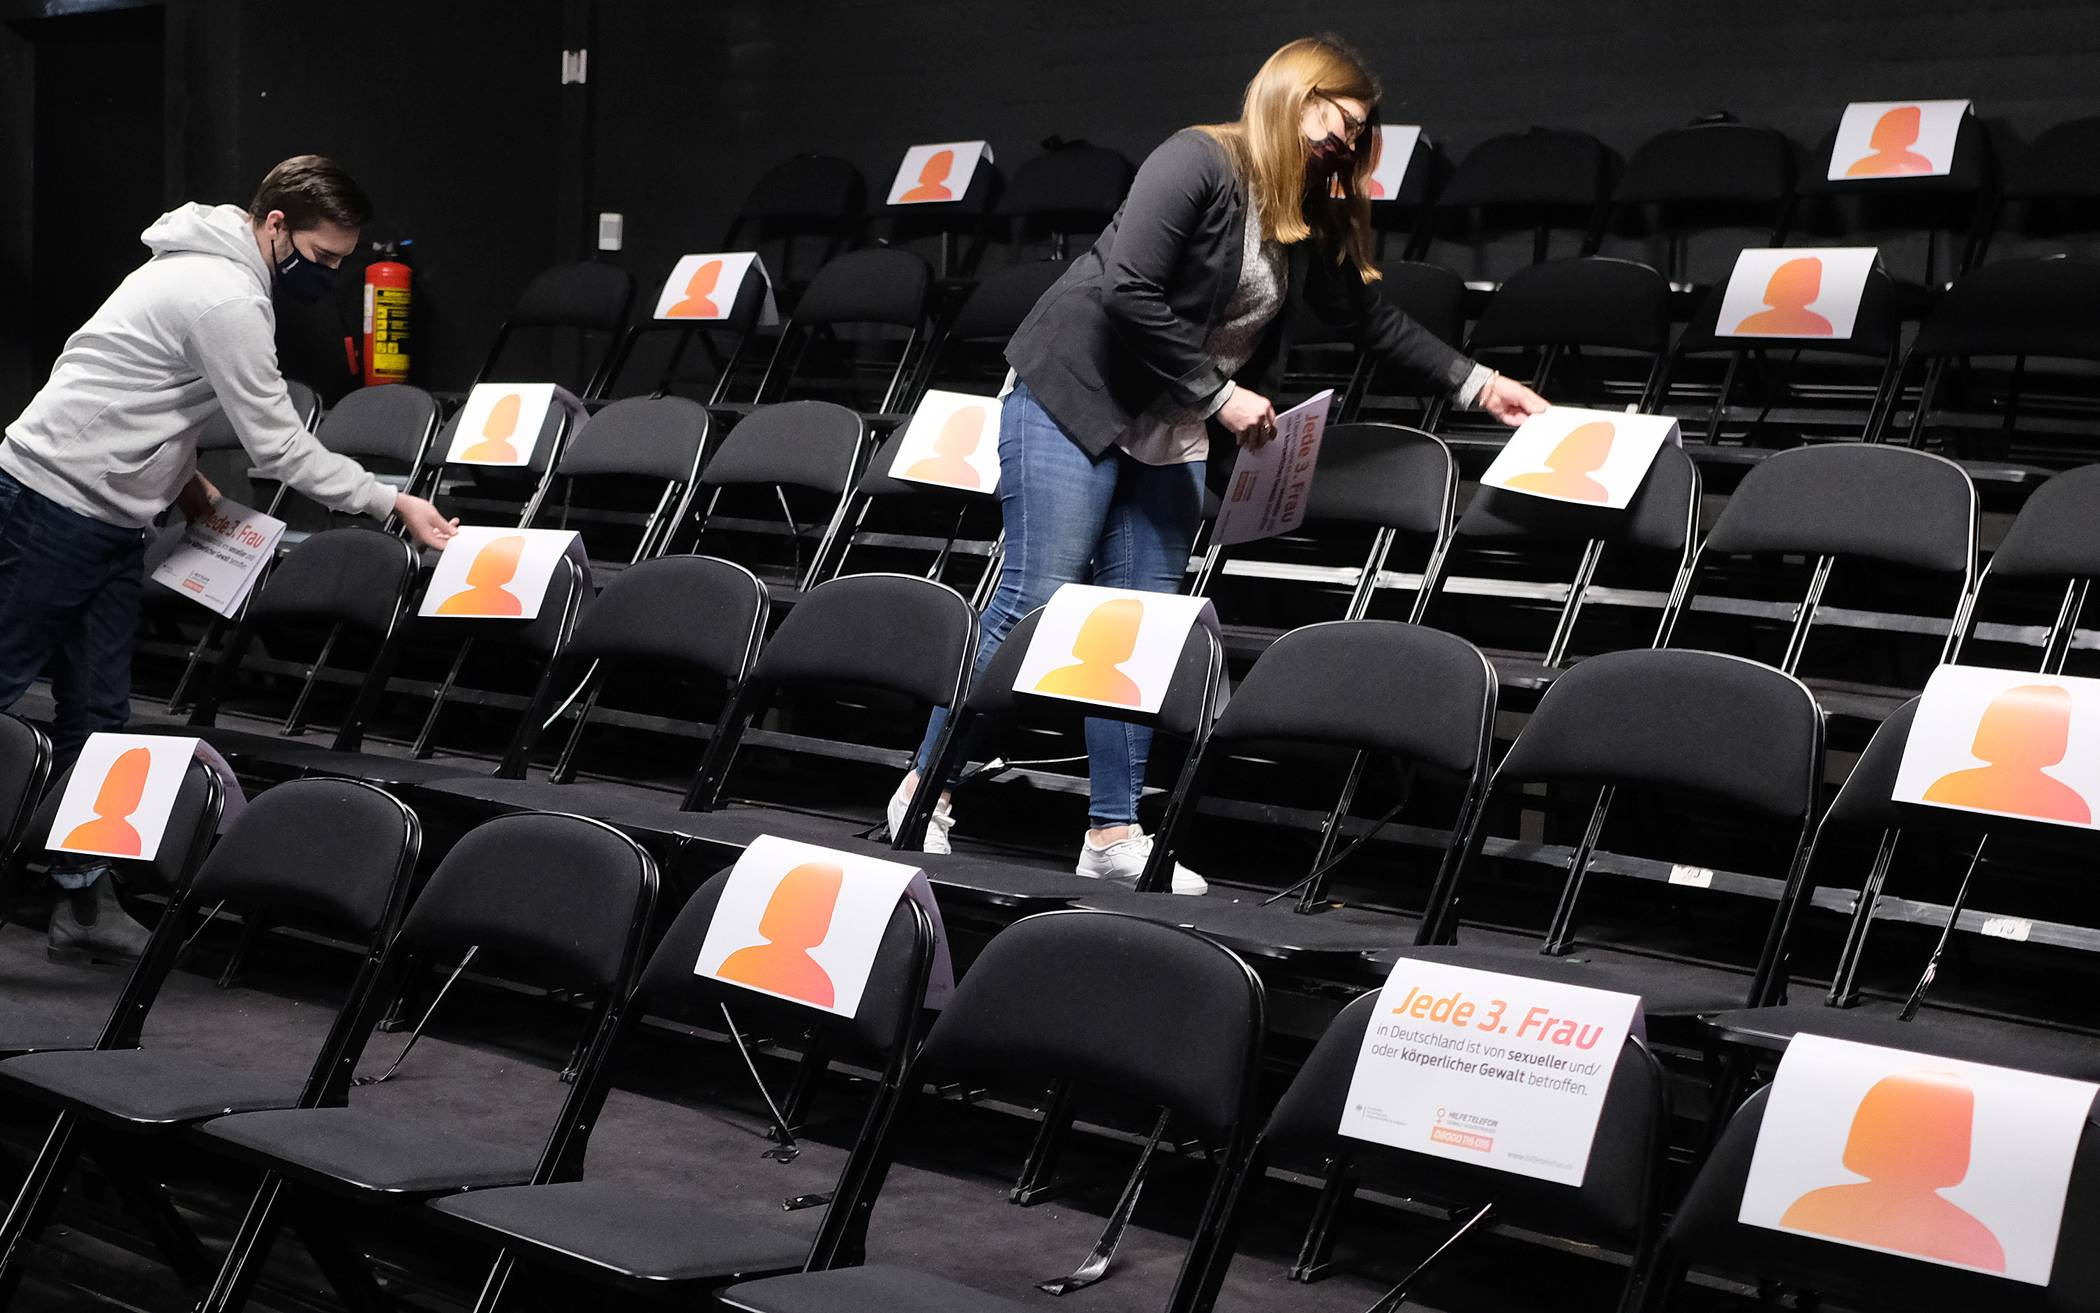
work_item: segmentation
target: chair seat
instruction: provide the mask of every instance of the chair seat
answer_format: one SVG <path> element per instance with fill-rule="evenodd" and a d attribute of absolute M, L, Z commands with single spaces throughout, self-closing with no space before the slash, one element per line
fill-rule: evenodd
<path fill-rule="evenodd" d="M 417 759 L 370 753 L 341 751 L 315 746 L 310 748 L 257 754 L 265 761 L 297 770 L 302 776 L 331 776 L 357 779 L 381 786 L 420 785 L 446 779 L 484 775 L 493 768 L 490 763 L 471 758 L 437 758 Z"/>
<path fill-rule="evenodd" d="M 133 1049 L 104 1051 L 67 1051 L 32 1053 L 0 1062 L 0 1089 L 51 1104 L 68 1106 L 99 1121 L 143 1127 L 176 1125 L 231 1113 L 293 1107 L 303 1087 L 303 1075 L 225 1068 L 179 1052 Z"/>
<path fill-rule="evenodd" d="M 450 1193 L 459 1190 L 524 1184 L 534 1172 L 540 1144 L 500 1145 L 462 1135 L 443 1123 L 407 1122 L 389 1112 L 357 1107 L 245 1112 L 203 1123 L 195 1132 L 205 1144 L 325 1188 L 402 1195 Z"/>
<path fill-rule="evenodd" d="M 1121 912 L 1192 929 L 1244 955 L 1286 963 L 1342 958 L 1360 966 L 1364 955 L 1410 942 L 1420 921 L 1413 916 L 1349 907 L 1330 908 L 1311 914 L 1296 913 L 1290 899 L 1263 908 L 1258 899 L 1237 902 L 1217 893 L 1196 897 L 1105 888 L 1079 900 L 1078 907 Z"/>
<path fill-rule="evenodd" d="M 1032 1307 L 914 1269 L 885 1265 L 871 1265 L 774 1278 L 732 1286 L 717 1294 L 721 1307 L 755 1313 L 1014 1313 Z"/>
<path fill-rule="evenodd" d="M 624 808 L 601 817 L 635 838 L 664 836 L 740 849 L 762 835 L 769 834 L 814 844 L 868 851 L 877 856 L 890 852 L 887 846 L 858 838 L 869 824 L 830 816 L 734 803 L 707 812 L 679 811 L 674 801 L 653 806 Z"/>
<path fill-rule="evenodd" d="M 1081 876 L 1068 867 L 1034 865 L 1008 857 L 971 852 L 944 854 L 917 854 L 912 858 L 925 870 L 936 895 L 945 908 L 951 900 L 1012 917 L 1071 906 L 1085 898 L 1117 889 L 1098 878 Z"/>
<path fill-rule="evenodd" d="M 599 818 L 619 813 L 676 807 L 678 796 L 668 790 L 610 781 L 582 781 L 556 785 L 544 779 L 506 779 L 459 776 L 419 785 L 416 792 L 471 804 L 483 804 L 480 810 L 523 810 L 561 812 Z"/>
<path fill-rule="evenodd" d="M 1677 961 L 1582 945 L 1567 955 L 1550 958 L 1533 948 L 1458 944 L 1390 948 L 1370 955 L 1371 962 L 1387 971 L 1401 958 L 1430 961 L 1642 996 L 1644 1013 L 1650 1020 L 1687 1018 L 1742 1007 L 1750 991 L 1748 974 L 1723 967 Z"/>
<path fill-rule="evenodd" d="M 1796 1035 L 1804 1033 L 2083 1080 L 2100 1080 L 2100 1040 L 2089 1034 L 1927 1007 L 1911 1022 L 1899 1020 L 1900 1003 L 1869 999 L 1853 1007 L 1835 1008 L 1816 1001 L 1753 1009 L 1735 1009 L 1707 1018 L 1705 1024 L 1724 1040 L 1760 1049 L 1779 1051 Z"/>
<path fill-rule="evenodd" d="M 466 1225 L 528 1260 L 581 1267 L 629 1281 L 648 1283 L 707 1282 L 716 1284 L 796 1271 L 808 1257 L 812 1235 L 715 1212 L 694 1199 L 619 1183 L 589 1181 L 480 1190 L 432 1201 L 432 1208 L 449 1219 Z"/>

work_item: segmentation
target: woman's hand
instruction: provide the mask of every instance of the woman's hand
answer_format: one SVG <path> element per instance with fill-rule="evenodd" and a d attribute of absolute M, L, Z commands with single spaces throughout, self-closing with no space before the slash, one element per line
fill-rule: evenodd
<path fill-rule="evenodd" d="M 1545 411 L 1551 404 L 1530 388 L 1497 373 L 1492 376 L 1476 400 L 1476 404 L 1506 425 L 1516 427 L 1529 417 Z"/>
<path fill-rule="evenodd" d="M 1276 415 L 1270 400 L 1236 383 L 1232 392 L 1215 417 L 1235 438 L 1240 446 L 1258 450 L 1276 436 Z"/>

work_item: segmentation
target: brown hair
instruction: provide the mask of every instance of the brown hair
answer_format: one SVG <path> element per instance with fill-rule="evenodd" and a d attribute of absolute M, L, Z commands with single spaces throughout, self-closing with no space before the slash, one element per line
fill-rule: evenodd
<path fill-rule="evenodd" d="M 331 159 L 317 155 L 299 155 L 285 160 L 268 171 L 249 206 L 250 216 L 259 224 L 274 210 L 284 212 L 287 230 L 305 231 L 329 222 L 348 228 L 360 228 L 370 219 L 373 207 L 368 197 L 343 167 Z"/>
<path fill-rule="evenodd" d="M 1336 263 L 1351 262 L 1366 283 L 1381 277 L 1373 261 L 1367 182 L 1377 162 L 1380 85 L 1360 56 L 1337 36 L 1326 34 L 1291 41 L 1274 52 L 1248 83 L 1238 121 L 1198 126 L 1225 148 L 1238 174 L 1259 206 L 1264 238 L 1290 245 L 1317 234 L 1333 251 Z M 1314 98 L 1358 99 L 1368 107 L 1366 130 L 1353 146 L 1350 163 L 1337 174 L 1340 196 L 1310 193 L 1306 172 L 1311 144 L 1300 127 L 1304 109 Z"/>

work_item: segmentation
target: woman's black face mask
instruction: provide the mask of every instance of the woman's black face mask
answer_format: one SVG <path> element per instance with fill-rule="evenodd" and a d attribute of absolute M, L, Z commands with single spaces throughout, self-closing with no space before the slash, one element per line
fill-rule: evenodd
<path fill-rule="evenodd" d="M 1352 160 L 1353 152 L 1347 141 L 1340 134 L 1331 134 L 1321 140 L 1311 143 L 1308 149 L 1308 172 L 1315 176 L 1330 176 L 1346 169 Z"/>

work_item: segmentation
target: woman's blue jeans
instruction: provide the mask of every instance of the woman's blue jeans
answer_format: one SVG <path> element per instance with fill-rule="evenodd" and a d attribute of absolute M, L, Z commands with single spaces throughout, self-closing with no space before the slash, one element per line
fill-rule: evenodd
<path fill-rule="evenodd" d="M 984 613 L 972 678 L 979 677 L 1017 621 L 1046 602 L 1059 585 L 1076 582 L 1156 592 L 1179 592 L 1202 509 L 1203 463 L 1148 466 L 1114 448 L 1095 461 L 1056 424 L 1024 384 L 1017 382 L 1003 402 L 998 443 L 1001 466 L 999 490 L 1004 526 L 1004 559 L 999 583 Z M 1151 740 L 1150 727 L 1089 717 L 1084 728 L 1090 767 L 1090 824 L 1098 828 L 1134 823 Z M 915 761 L 923 776 L 928 767 L 947 712 L 937 707 Z"/>

